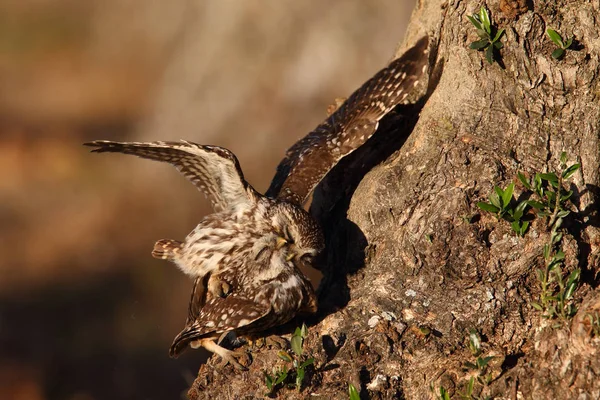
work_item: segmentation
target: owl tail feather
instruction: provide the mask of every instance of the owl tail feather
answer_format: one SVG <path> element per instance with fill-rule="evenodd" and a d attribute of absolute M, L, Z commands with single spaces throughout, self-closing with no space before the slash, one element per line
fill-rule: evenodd
<path fill-rule="evenodd" d="M 156 242 L 153 249 L 152 254 L 154 258 L 167 260 L 171 261 L 175 261 L 179 257 L 183 244 L 182 242 L 176 240 L 168 239 L 161 239 Z"/>

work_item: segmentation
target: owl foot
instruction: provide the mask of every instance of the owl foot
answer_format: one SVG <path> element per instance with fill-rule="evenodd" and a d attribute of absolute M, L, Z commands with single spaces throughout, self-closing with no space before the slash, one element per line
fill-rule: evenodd
<path fill-rule="evenodd" d="M 281 337 L 276 335 L 273 335 L 266 338 L 265 339 L 266 344 L 272 347 L 274 347 L 278 349 L 284 349 L 288 347 L 288 341 L 285 339 Z"/>
<path fill-rule="evenodd" d="M 248 370 L 247 366 L 251 365 L 251 358 L 245 351 L 232 351 L 224 348 L 215 343 L 212 339 L 203 339 L 190 343 L 190 347 L 195 348 L 202 347 L 211 352 L 218 355 L 224 361 L 218 365 L 221 369 L 229 363 L 239 370 Z"/>
<path fill-rule="evenodd" d="M 274 335 L 271 336 L 255 338 L 251 339 L 247 339 L 250 346 L 252 350 L 260 349 L 266 346 L 273 348 L 280 349 L 284 349 L 288 348 L 288 341 L 281 337 Z"/>

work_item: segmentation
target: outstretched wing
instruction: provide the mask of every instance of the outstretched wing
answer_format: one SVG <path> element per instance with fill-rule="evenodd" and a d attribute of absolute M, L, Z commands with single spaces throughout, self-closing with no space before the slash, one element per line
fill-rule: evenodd
<path fill-rule="evenodd" d="M 314 188 L 331 169 L 344 157 L 365 143 L 377 129 L 379 121 L 397 105 L 405 101 L 413 88 L 418 84 L 428 65 L 428 37 L 426 36 L 418 41 L 415 46 L 370 79 L 356 91 L 329 117 L 313 131 L 290 148 L 277 168 L 276 175 L 265 195 L 300 204 L 304 203 Z"/>
<path fill-rule="evenodd" d="M 140 157 L 172 164 L 199 189 L 204 193 L 211 203 L 215 211 L 221 211 L 233 205 L 250 201 L 254 201 L 254 190 L 245 180 L 236 156 L 230 151 L 224 148 L 216 146 L 200 145 L 188 141 L 172 142 L 118 142 L 98 140 L 83 145 L 96 147 L 92 152 L 116 152 L 134 155 Z"/>
<path fill-rule="evenodd" d="M 245 327 L 253 323 L 262 318 L 269 313 L 270 309 L 260 304 L 237 295 L 234 293 L 224 298 L 213 298 L 207 301 L 205 305 L 199 311 L 194 321 L 189 322 L 184 329 L 176 336 L 170 349 L 170 356 L 176 356 L 187 347 L 188 343 L 196 340 Z"/>

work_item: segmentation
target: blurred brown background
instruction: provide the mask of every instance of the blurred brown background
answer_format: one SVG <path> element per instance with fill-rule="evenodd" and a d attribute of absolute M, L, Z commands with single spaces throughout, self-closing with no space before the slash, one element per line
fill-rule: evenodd
<path fill-rule="evenodd" d="M 178 399 L 193 379 L 203 355 L 191 350 L 177 360 L 168 359 L 167 348 L 184 324 L 191 282 L 172 265 L 151 258 L 150 251 L 158 238 L 182 239 L 209 210 L 205 199 L 171 167 L 128 156 L 90 154 L 80 143 L 95 139 L 132 140 L 176 140 L 181 138 L 228 147 L 238 156 L 247 178 L 260 192 L 265 190 L 284 151 L 321 121 L 334 98 L 347 95 L 388 62 L 404 33 L 414 0 L 257 1 L 253 0 L 177 0 L 167 2 L 140 0 L 0 0 L 0 8 L 0 328 L 0 399 Z"/>

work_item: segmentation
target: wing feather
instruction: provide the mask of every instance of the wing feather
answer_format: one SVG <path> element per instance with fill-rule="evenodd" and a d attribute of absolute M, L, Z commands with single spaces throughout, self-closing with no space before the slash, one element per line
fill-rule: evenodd
<path fill-rule="evenodd" d="M 171 142 L 118 142 L 98 140 L 83 145 L 95 147 L 94 152 L 116 152 L 133 155 L 143 158 L 170 163 L 175 167 L 200 190 L 204 193 L 211 203 L 215 211 L 221 211 L 239 203 L 253 202 L 255 191 L 245 180 L 237 159 L 232 152 L 224 148 L 216 146 L 200 145 L 189 141 Z"/>
<path fill-rule="evenodd" d="M 246 327 L 264 317 L 270 312 L 270 308 L 239 296 L 234 293 L 224 298 L 213 298 L 207 301 L 205 305 L 200 309 L 195 318 L 191 323 L 187 323 L 185 328 L 176 336 L 170 349 L 171 356 L 177 356 L 181 351 L 185 349 L 190 342 L 210 336 Z M 191 304 L 190 307 L 190 314 L 196 311 L 191 311 Z"/>
<path fill-rule="evenodd" d="M 428 37 L 426 36 L 417 41 L 416 45 L 371 78 L 356 91 L 331 115 L 313 131 L 290 148 L 277 168 L 277 172 L 265 195 L 300 204 L 304 203 L 314 188 L 331 169 L 344 157 L 365 143 L 377 130 L 378 122 L 397 105 L 405 101 L 424 74 L 428 64 Z"/>

